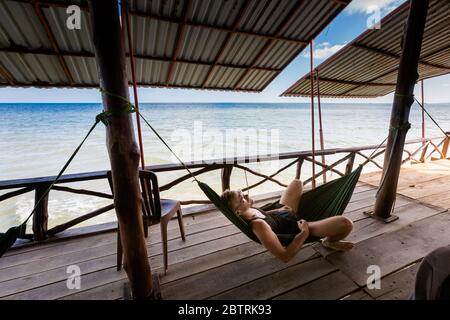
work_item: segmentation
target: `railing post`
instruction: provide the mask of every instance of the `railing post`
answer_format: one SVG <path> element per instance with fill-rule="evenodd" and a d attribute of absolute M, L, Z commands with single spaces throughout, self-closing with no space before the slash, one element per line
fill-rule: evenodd
<path fill-rule="evenodd" d="M 226 165 L 222 168 L 221 173 L 222 191 L 224 191 L 228 189 L 230 189 L 230 180 L 233 167 L 232 165 Z"/>
<path fill-rule="evenodd" d="M 442 155 L 445 160 L 447 157 L 450 141 L 450 138 L 449 137 L 445 137 L 445 140 L 443 144 L 442 151 Z"/>
<path fill-rule="evenodd" d="M 48 199 L 49 195 L 47 194 L 41 201 L 39 205 L 35 210 L 33 217 L 33 224 L 32 228 L 34 237 L 34 240 L 39 241 L 45 240 L 48 227 Z M 49 186 L 46 184 L 36 187 L 35 192 L 35 205 L 39 201 Z"/>
<path fill-rule="evenodd" d="M 426 154 L 429 144 L 429 142 L 426 142 L 426 143 L 423 147 L 421 155 L 420 160 L 421 163 L 425 163 L 426 159 Z"/>
<path fill-rule="evenodd" d="M 300 179 L 301 173 L 302 165 L 304 161 L 304 158 L 299 158 L 298 162 L 297 163 L 295 179 Z"/>
<path fill-rule="evenodd" d="M 352 172 L 355 159 L 356 154 L 354 153 L 353 152 L 348 160 L 346 167 L 345 173 L 346 175 L 351 173 Z"/>

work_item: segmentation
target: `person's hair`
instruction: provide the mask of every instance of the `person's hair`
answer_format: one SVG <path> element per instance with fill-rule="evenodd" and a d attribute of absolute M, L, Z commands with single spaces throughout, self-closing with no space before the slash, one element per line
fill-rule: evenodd
<path fill-rule="evenodd" d="M 236 191 L 230 190 L 229 191 L 228 189 L 224 191 L 221 196 L 222 200 L 227 204 L 229 208 L 233 210 L 232 206 L 232 202 L 234 198 L 236 195 Z"/>

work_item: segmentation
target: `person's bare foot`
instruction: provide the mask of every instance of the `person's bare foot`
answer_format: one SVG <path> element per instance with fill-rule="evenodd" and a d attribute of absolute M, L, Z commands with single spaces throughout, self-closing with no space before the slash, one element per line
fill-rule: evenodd
<path fill-rule="evenodd" d="M 347 241 L 335 241 L 331 242 L 326 239 L 325 238 L 322 242 L 322 244 L 323 246 L 334 250 L 341 251 L 347 251 L 351 250 L 354 246 L 355 245 L 351 242 Z"/>

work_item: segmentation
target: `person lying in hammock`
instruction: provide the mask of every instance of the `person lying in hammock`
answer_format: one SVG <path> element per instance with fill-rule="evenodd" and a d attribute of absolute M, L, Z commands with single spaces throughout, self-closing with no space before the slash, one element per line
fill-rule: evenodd
<path fill-rule="evenodd" d="M 284 262 L 287 262 L 294 257 L 308 238 L 316 240 L 322 239 L 322 245 L 329 248 L 340 251 L 347 251 L 353 248 L 353 243 L 346 241 L 342 241 L 351 231 L 353 227 L 352 221 L 346 217 L 340 216 L 331 217 L 318 221 L 310 222 L 300 219 L 296 214 L 297 209 L 303 190 L 303 183 L 299 180 L 295 179 L 289 185 L 283 193 L 280 199 L 281 208 L 265 212 L 262 210 L 252 207 L 253 200 L 243 195 L 241 191 L 225 190 L 221 197 L 235 213 L 239 215 L 245 220 L 250 222 L 250 226 L 253 232 L 268 251 Z M 276 234 L 296 234 L 295 238 L 285 248 L 280 242 Z"/>

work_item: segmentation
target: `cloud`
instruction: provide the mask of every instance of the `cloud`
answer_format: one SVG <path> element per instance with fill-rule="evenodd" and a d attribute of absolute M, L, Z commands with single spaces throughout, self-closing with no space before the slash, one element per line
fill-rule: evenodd
<path fill-rule="evenodd" d="M 345 10 L 350 14 L 360 13 L 371 14 L 377 9 L 381 10 L 382 15 L 392 10 L 405 0 L 352 0 Z"/>
<path fill-rule="evenodd" d="M 325 42 L 318 44 L 316 48 L 314 48 L 314 59 L 321 60 L 325 59 L 329 57 L 338 51 L 346 45 L 344 44 L 338 44 L 332 45 L 328 42 Z M 309 58 L 309 52 L 303 54 L 303 57 L 308 58 Z"/>

